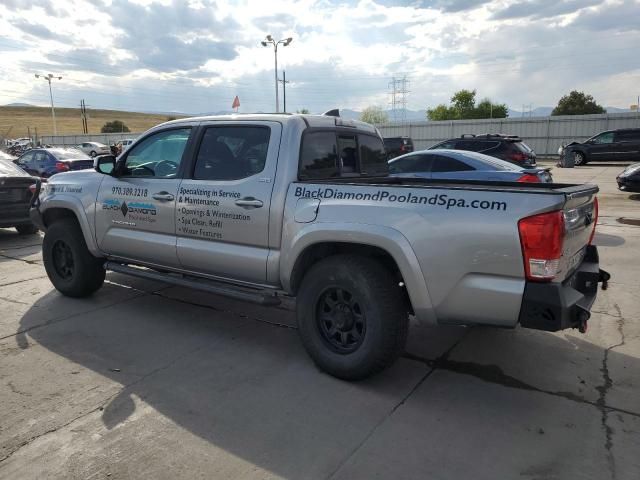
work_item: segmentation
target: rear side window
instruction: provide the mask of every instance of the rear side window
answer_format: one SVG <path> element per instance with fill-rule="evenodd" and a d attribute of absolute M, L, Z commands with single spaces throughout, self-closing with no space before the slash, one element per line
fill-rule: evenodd
<path fill-rule="evenodd" d="M 270 128 L 261 126 L 226 126 L 207 128 L 201 143 L 197 157 L 193 179 L 204 180 L 230 180 L 246 178 L 262 171 L 265 166 L 270 136 Z"/>
<path fill-rule="evenodd" d="M 439 144 L 432 146 L 431 149 L 455 149 L 456 147 L 456 142 L 454 141 L 446 141 Z"/>
<path fill-rule="evenodd" d="M 359 135 L 360 161 L 360 169 L 362 174 L 372 175 L 374 174 L 387 173 L 388 171 L 387 155 L 382 141 L 377 137 L 366 135 Z"/>
<path fill-rule="evenodd" d="M 339 176 L 337 161 L 337 153 L 336 136 L 334 132 L 313 132 L 304 135 L 301 153 L 299 174 L 300 178 L 327 178 Z"/>
<path fill-rule="evenodd" d="M 616 142 L 621 141 L 640 141 L 640 130 L 632 131 L 634 130 L 630 131 L 626 131 L 616 132 L 615 136 L 615 140 Z"/>
<path fill-rule="evenodd" d="M 446 156 L 438 155 L 434 156 L 433 163 L 431 169 L 432 172 L 449 172 L 466 171 L 475 170 L 473 167 L 461 161 Z"/>

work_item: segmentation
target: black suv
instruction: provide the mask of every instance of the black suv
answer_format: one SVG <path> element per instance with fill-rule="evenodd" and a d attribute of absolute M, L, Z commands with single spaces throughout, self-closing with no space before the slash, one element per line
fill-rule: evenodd
<path fill-rule="evenodd" d="M 460 138 L 450 139 L 432 146 L 428 150 L 437 149 L 451 149 L 471 151 L 477 152 L 501 159 L 523 167 L 536 167 L 536 155 L 534 151 L 522 141 L 520 137 L 514 135 L 492 134 L 474 135 L 476 134 L 464 134 Z"/>
<path fill-rule="evenodd" d="M 583 142 L 573 142 L 565 146 L 560 148 L 559 153 L 561 157 L 567 154 L 573 154 L 575 165 L 584 165 L 590 161 L 640 161 L 640 128 L 633 129 L 622 129 L 606 131 L 598 134 Z"/>
<path fill-rule="evenodd" d="M 389 159 L 391 159 L 404 154 L 414 152 L 414 147 L 413 142 L 411 138 L 406 136 L 400 137 L 388 137 L 383 139 L 385 148 Z"/>

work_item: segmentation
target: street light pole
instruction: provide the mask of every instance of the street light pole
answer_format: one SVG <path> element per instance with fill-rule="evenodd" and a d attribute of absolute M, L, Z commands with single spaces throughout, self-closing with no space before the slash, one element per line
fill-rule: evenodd
<path fill-rule="evenodd" d="M 51 105 L 52 116 L 53 126 L 53 131 L 54 135 L 57 135 L 57 128 L 55 116 L 54 102 L 53 99 L 51 81 L 52 79 L 56 79 L 60 80 L 63 78 L 60 76 L 55 76 L 51 74 L 45 75 L 35 74 L 35 78 L 42 78 L 47 81 L 49 85 Z"/>
<path fill-rule="evenodd" d="M 274 73 L 275 83 L 276 110 L 277 114 L 279 111 L 279 99 L 278 70 L 277 59 L 278 45 L 282 44 L 284 48 L 292 42 L 292 38 L 290 37 L 276 41 L 271 35 L 267 35 L 265 39 L 261 43 L 263 47 L 267 47 L 269 45 L 273 45 L 274 49 L 274 61 L 275 69 Z"/>

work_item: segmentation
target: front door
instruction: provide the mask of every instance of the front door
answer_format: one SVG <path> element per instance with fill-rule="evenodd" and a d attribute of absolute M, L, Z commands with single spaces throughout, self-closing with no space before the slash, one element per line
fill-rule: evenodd
<path fill-rule="evenodd" d="M 615 141 L 614 132 L 605 132 L 591 139 L 589 150 L 588 160 L 597 162 L 602 161 L 620 160 L 621 156 L 620 148 L 620 144 Z"/>
<path fill-rule="evenodd" d="M 280 141 L 281 125 L 275 122 L 226 122 L 222 124 L 213 123 L 203 126 L 203 132 L 191 178 L 183 180 L 178 193 L 176 223 L 178 256 L 183 267 L 194 272 L 255 283 L 265 283 L 267 260 L 269 252 L 269 214 Z"/>
<path fill-rule="evenodd" d="M 100 249 L 109 255 L 153 265 L 177 267 L 175 223 L 177 193 L 182 174 L 184 154 L 192 128 L 182 127 L 162 131 L 151 134 L 126 153 L 123 166 L 119 166 L 119 177 L 106 176 L 101 184 L 96 205 L 96 235 Z"/>

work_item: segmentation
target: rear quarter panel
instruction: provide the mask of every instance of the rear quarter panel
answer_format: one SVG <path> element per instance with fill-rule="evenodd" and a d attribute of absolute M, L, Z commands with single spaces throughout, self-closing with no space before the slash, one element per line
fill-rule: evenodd
<path fill-rule="evenodd" d="M 453 324 L 484 324 L 512 326 L 517 322 L 525 283 L 523 263 L 517 224 L 520 218 L 560 208 L 564 200 L 562 195 L 485 190 L 466 187 L 346 185 L 328 184 L 292 183 L 289 188 L 285 208 L 285 223 L 282 246 L 283 284 L 287 285 L 286 273 L 292 266 L 300 246 L 322 241 L 349 241 L 384 247 L 381 243 L 399 245 L 390 252 L 400 267 L 418 319 L 428 323 Z M 308 207 L 306 203 L 318 200 L 319 204 L 315 220 L 304 223 L 295 221 L 296 211 Z"/>

